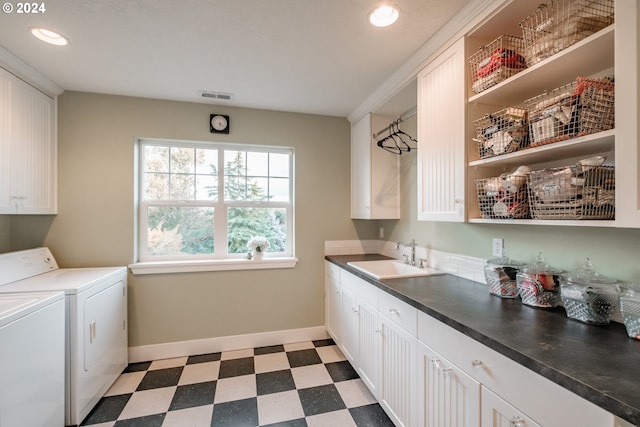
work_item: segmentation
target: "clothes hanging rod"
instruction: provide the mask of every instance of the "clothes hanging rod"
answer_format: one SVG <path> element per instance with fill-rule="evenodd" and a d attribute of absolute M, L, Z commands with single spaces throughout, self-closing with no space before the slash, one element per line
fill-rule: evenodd
<path fill-rule="evenodd" d="M 405 121 L 410 118 L 416 115 L 417 111 L 417 107 L 413 107 L 398 117 L 397 122 L 399 123 Z M 385 128 L 373 134 L 373 139 L 376 139 L 382 134 L 389 131 L 388 127 Z"/>

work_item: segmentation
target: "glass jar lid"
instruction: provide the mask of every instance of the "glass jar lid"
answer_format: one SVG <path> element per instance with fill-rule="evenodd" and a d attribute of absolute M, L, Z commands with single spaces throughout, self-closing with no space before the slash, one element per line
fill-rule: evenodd
<path fill-rule="evenodd" d="M 593 266 L 589 258 L 586 258 L 585 262 L 582 268 L 566 276 L 565 279 L 567 285 L 572 285 L 584 287 L 591 287 L 603 290 L 612 290 L 619 291 L 619 285 L 622 285 L 624 282 L 600 274 L 593 269 Z"/>
<path fill-rule="evenodd" d="M 526 265 L 526 263 L 511 259 L 507 254 L 504 250 L 501 257 L 487 260 L 487 265 L 502 267 L 513 267 L 519 269 Z"/>
<path fill-rule="evenodd" d="M 539 252 L 537 258 L 536 262 L 525 267 L 523 270 L 524 273 L 533 274 L 559 274 L 563 272 L 562 270 L 553 267 L 546 263 L 543 256 L 542 252 Z"/>

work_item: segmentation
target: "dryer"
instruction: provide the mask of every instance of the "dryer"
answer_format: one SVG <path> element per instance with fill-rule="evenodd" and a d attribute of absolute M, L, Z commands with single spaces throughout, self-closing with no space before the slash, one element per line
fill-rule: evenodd
<path fill-rule="evenodd" d="M 62 292 L 4 294 L 0 295 L 0 426 L 5 427 L 19 426 L 42 427 L 60 426 L 64 421 L 65 362 L 64 357 L 64 296 Z"/>
<path fill-rule="evenodd" d="M 127 291 L 127 267 L 67 268 L 60 268 L 48 248 L 38 248 L 29 250 L 0 254 L 0 294 L 11 293 L 60 291 L 64 293 L 65 309 L 65 425 L 79 425 L 126 367 L 128 362 Z"/>

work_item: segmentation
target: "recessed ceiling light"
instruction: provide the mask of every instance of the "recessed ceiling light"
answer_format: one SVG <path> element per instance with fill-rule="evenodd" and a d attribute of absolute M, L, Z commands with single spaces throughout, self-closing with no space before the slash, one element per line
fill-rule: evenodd
<path fill-rule="evenodd" d="M 41 40 L 50 44 L 61 46 L 67 45 L 68 43 L 67 39 L 59 33 L 43 28 L 33 27 L 30 32 L 36 37 Z"/>
<path fill-rule="evenodd" d="M 369 20 L 374 26 L 383 27 L 388 26 L 394 23 L 399 17 L 400 9 L 396 6 L 392 4 L 386 4 L 376 8 L 369 13 Z"/>

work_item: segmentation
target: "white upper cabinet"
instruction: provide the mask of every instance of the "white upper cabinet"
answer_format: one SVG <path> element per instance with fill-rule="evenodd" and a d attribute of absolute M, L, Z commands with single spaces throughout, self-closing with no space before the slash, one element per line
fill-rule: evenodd
<path fill-rule="evenodd" d="M 373 137 L 374 133 L 383 129 L 393 121 L 394 117 L 372 114 L 370 113 L 352 125 L 351 134 L 351 219 L 400 219 L 399 160 L 399 156 L 378 147 Z"/>
<path fill-rule="evenodd" d="M 0 67 L 0 214 L 57 214 L 56 179 L 57 175 L 56 168 L 57 155 L 56 132 L 56 113 L 55 100 Z"/>
<path fill-rule="evenodd" d="M 465 64 L 464 39 L 461 39 L 425 67 L 418 75 L 417 119 L 418 145 L 417 155 L 418 197 L 418 220 L 433 221 L 452 221 L 461 222 L 465 220 Z"/>

